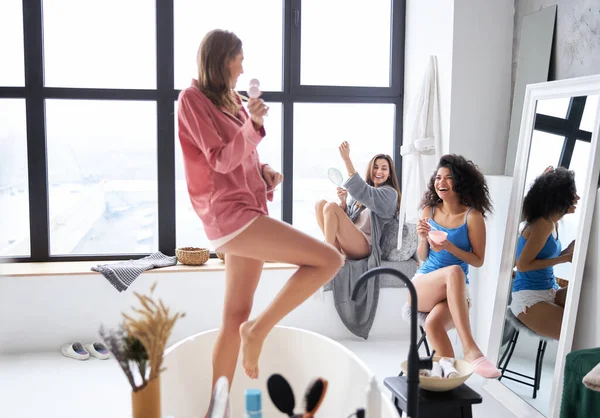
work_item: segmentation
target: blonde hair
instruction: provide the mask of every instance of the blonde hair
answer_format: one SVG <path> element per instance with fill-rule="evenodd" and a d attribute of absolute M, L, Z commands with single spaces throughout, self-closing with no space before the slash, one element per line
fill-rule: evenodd
<path fill-rule="evenodd" d="M 216 106 L 220 108 L 224 108 L 235 114 L 240 110 L 240 106 L 238 96 L 231 84 L 231 75 L 227 66 L 228 62 L 242 52 L 242 42 L 234 33 L 226 30 L 215 29 L 206 34 L 202 41 L 198 50 L 197 58 L 198 74 L 198 86 L 201 92 Z"/>

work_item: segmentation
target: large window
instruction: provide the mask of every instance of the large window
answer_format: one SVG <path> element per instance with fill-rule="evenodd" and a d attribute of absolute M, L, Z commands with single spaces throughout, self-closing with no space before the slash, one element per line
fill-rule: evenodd
<path fill-rule="evenodd" d="M 261 2 L 226 0 L 210 3 L 191 0 L 108 0 L 101 3 L 73 0 L 5 0 L 0 6 L 0 54 L 5 58 L 0 73 L 0 258 L 37 261 L 125 259 L 160 251 L 170 255 L 179 246 L 210 247 L 201 222 L 191 206 L 177 131 L 177 96 L 197 76 L 196 57 L 200 42 L 207 32 L 216 28 L 232 30 L 242 39 L 244 51 L 244 74 L 238 80 L 237 90 L 244 94 L 250 78 L 258 78 L 270 110 L 265 122 L 267 135 L 257 148 L 261 160 L 284 174 L 284 183 L 276 188 L 273 202 L 268 203 L 269 214 L 317 237 L 320 233 L 315 221 L 314 204 L 319 199 L 336 199 L 335 187 L 327 178 L 328 167 L 344 168 L 337 149 L 341 141 L 350 141 L 353 162 L 362 176 L 371 157 L 377 153 L 391 154 L 396 161 L 398 176 L 401 172 L 399 149 L 402 131 L 404 31 L 404 0 L 344 1 L 288 0 Z"/>

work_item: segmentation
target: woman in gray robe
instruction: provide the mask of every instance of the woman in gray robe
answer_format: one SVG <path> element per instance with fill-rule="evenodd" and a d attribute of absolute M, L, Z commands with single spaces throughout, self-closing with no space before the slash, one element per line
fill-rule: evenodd
<path fill-rule="evenodd" d="M 346 256 L 347 260 L 333 280 L 332 284 L 336 309 L 346 327 L 355 334 L 366 339 L 372 325 L 376 310 L 379 292 L 379 279 L 370 280 L 360 291 L 356 302 L 350 301 L 350 295 L 357 280 L 365 272 L 380 265 L 381 257 L 380 239 L 385 226 L 394 220 L 399 210 L 401 195 L 393 161 L 390 156 L 382 154 L 375 155 L 368 165 L 364 181 L 356 172 L 350 157 L 350 148 L 348 142 L 344 142 L 338 147 L 348 173 L 348 178 L 338 190 L 339 204 L 322 200 L 317 203 L 316 208 L 317 221 L 325 237 L 326 242 L 336 247 Z M 347 199 L 348 192 L 352 198 Z"/>

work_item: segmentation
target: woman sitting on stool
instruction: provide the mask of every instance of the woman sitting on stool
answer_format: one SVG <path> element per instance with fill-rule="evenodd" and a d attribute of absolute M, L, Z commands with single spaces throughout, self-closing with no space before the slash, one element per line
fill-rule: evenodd
<path fill-rule="evenodd" d="M 558 223 L 564 215 L 574 213 L 579 197 L 576 191 L 574 172 L 561 167 L 554 169 L 550 166 L 543 174 L 537 177 L 525 197 L 523 205 L 523 217 L 526 223 L 518 241 L 516 253 L 517 263 L 517 271 L 512 290 L 511 311 L 523 324 L 538 334 L 558 340 L 560 335 L 567 289 L 561 288 L 557 284 L 553 266 L 572 261 L 575 241 L 572 241 L 564 251 L 558 237 Z"/>
<path fill-rule="evenodd" d="M 471 362 L 475 367 L 475 372 L 486 378 L 497 378 L 501 373 L 483 354 L 474 340 L 470 329 L 469 314 L 470 299 L 468 287 L 469 281 L 468 277 L 469 265 L 479 267 L 483 265 L 486 245 L 486 227 L 484 221 L 485 214 L 491 210 L 491 205 L 488 188 L 484 177 L 472 161 L 467 161 L 464 157 L 456 155 L 445 155 L 440 160 L 437 171 L 432 176 L 421 204 L 423 211 L 417 226 L 419 241 L 417 252 L 420 259 L 425 261 L 412 279 L 418 296 L 417 311 L 428 313 L 425 325 L 427 337 L 436 354 L 443 357 L 454 357 L 454 351 L 446 330 L 456 328 L 463 347 L 465 360 Z M 446 232 L 447 236 L 442 242 L 436 243 L 429 238 L 428 233 L 433 229 Z"/>

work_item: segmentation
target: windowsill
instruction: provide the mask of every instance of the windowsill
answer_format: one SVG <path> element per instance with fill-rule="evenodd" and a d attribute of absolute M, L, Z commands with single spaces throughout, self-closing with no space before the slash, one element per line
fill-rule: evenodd
<path fill-rule="evenodd" d="M 100 273 L 91 270 L 91 267 L 101 264 L 110 264 L 122 262 L 123 261 L 103 261 L 99 262 L 89 261 L 49 262 L 14 263 L 0 264 L 0 276 L 9 277 L 28 277 L 51 276 L 90 275 L 99 275 Z M 144 272 L 144 274 L 163 273 L 215 272 L 218 271 L 224 271 L 226 264 L 217 258 L 211 258 L 204 265 L 198 266 L 189 266 L 178 264 L 174 266 L 152 269 Z M 267 262 L 264 265 L 264 270 L 283 270 L 296 269 L 297 266 L 285 263 Z"/>

